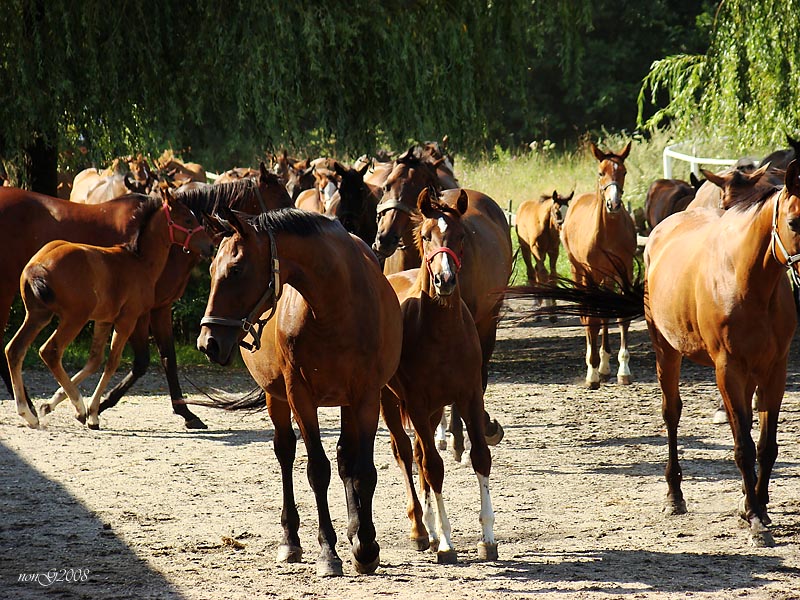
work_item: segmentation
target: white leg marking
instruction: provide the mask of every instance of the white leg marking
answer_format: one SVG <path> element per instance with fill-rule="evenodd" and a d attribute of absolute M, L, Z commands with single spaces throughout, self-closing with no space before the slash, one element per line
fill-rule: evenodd
<path fill-rule="evenodd" d="M 434 494 L 437 507 L 437 531 L 439 535 L 439 543 L 438 552 L 449 552 L 453 550 L 453 547 L 451 537 L 451 526 L 447 517 L 443 499 L 441 494 Z"/>
<path fill-rule="evenodd" d="M 631 375 L 630 369 L 629 369 L 630 355 L 627 349 L 620 349 L 618 356 L 619 366 L 618 373 L 618 377 L 629 376 Z"/>
<path fill-rule="evenodd" d="M 602 345 L 599 350 L 600 360 L 600 364 L 598 369 L 599 375 L 606 375 L 610 374 L 611 370 L 610 365 L 610 353 L 606 352 Z"/>
<path fill-rule="evenodd" d="M 591 347 L 587 339 L 586 363 L 587 367 L 586 384 L 599 383 L 600 379 L 598 370 L 593 368 L 591 364 Z"/>
<path fill-rule="evenodd" d="M 429 534 L 429 539 L 431 548 L 435 548 L 438 544 L 436 517 L 434 509 L 432 505 L 431 492 L 430 488 L 424 492 L 423 513 L 423 522 Z"/>
<path fill-rule="evenodd" d="M 495 544 L 493 529 L 495 518 L 489 488 L 489 478 L 480 474 L 476 473 L 479 484 L 481 500 L 481 508 L 479 518 L 482 530 L 482 535 L 481 542 L 489 544 Z"/>
<path fill-rule="evenodd" d="M 447 430 L 446 432 L 447 420 L 443 410 L 442 416 L 438 425 L 435 432 L 435 440 L 437 443 L 437 448 L 440 450 L 445 450 L 447 447 Z"/>

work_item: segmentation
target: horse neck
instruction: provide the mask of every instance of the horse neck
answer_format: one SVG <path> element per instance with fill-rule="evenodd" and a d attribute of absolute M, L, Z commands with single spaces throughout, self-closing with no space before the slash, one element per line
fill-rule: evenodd
<path fill-rule="evenodd" d="M 733 227 L 741 233 L 741 239 L 732 239 L 735 256 L 734 263 L 736 272 L 743 274 L 747 287 L 748 294 L 764 295 L 766 299 L 771 297 L 777 285 L 785 275 L 786 269 L 783 265 L 778 263 L 772 252 L 771 244 L 773 212 L 775 205 L 782 192 L 778 190 L 758 208 L 755 216 L 748 211 L 740 217 L 748 222 L 737 227 L 735 222 Z"/>
<path fill-rule="evenodd" d="M 171 248 L 168 223 L 162 207 L 153 214 L 139 235 L 137 255 L 146 267 L 145 270 L 154 283 L 159 278 L 166 265 Z"/>

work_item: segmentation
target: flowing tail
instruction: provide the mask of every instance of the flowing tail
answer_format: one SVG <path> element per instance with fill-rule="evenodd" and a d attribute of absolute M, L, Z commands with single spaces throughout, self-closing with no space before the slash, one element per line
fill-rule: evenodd
<path fill-rule="evenodd" d="M 199 386 L 187 378 L 186 378 L 193 387 L 206 398 L 204 399 L 185 399 L 181 401 L 186 404 L 208 407 L 230 411 L 249 411 L 253 413 L 262 411 L 266 409 L 266 399 L 265 392 L 260 387 L 256 387 L 250 391 L 245 393 L 241 396 L 232 398 L 219 396 L 206 389 Z"/>
<path fill-rule="evenodd" d="M 644 277 L 640 271 L 632 280 L 623 269 L 618 269 L 617 273 L 609 274 L 609 279 L 615 282 L 610 284 L 603 284 L 592 281 L 581 283 L 562 277 L 550 282 L 536 285 L 512 286 L 506 289 L 506 297 L 548 299 L 558 301 L 550 306 L 542 306 L 533 312 L 538 315 L 564 315 L 613 319 L 628 321 L 644 316 L 645 308 L 645 292 Z"/>

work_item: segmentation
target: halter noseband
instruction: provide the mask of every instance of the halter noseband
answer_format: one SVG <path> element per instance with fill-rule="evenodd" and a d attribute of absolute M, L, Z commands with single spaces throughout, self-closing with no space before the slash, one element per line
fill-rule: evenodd
<path fill-rule="evenodd" d="M 199 225 L 191 230 L 176 223 L 174 221 L 171 217 L 169 205 L 165 200 L 163 206 L 169 229 L 170 240 L 171 244 L 178 245 L 182 247 L 184 253 L 190 253 L 189 246 L 190 241 L 193 235 L 204 229 L 202 225 Z M 186 236 L 185 240 L 182 244 L 175 239 L 175 230 L 183 232 Z"/>
<path fill-rule="evenodd" d="M 451 249 L 443 246 L 426 255 L 425 258 L 426 265 L 430 276 L 434 277 L 431 268 L 431 263 L 437 254 L 445 254 L 451 257 L 455 264 L 457 274 L 460 271 L 462 264 L 461 258 Z"/>
<path fill-rule="evenodd" d="M 383 213 L 393 209 L 399 210 L 408 214 L 414 214 L 417 210 L 409 206 L 396 199 L 392 199 L 380 203 L 376 207 L 376 214 L 380 217 Z"/>
<path fill-rule="evenodd" d="M 271 229 L 266 228 L 270 243 L 271 261 L 270 280 L 266 290 L 248 316 L 242 319 L 236 319 L 223 317 L 205 316 L 201 319 L 200 325 L 215 325 L 240 328 L 246 332 L 239 345 L 252 353 L 260 349 L 261 345 L 260 339 L 265 325 L 275 314 L 277 303 L 282 293 L 282 286 L 280 280 L 280 263 L 277 253 L 276 243 Z M 272 299 L 268 315 L 264 318 L 256 318 L 264 312 L 259 308 L 270 299 Z M 244 340 L 248 333 L 253 337 L 253 342 L 249 343 Z"/>
<path fill-rule="evenodd" d="M 779 199 L 780 201 L 780 194 L 778 198 L 775 202 L 773 214 L 772 225 L 770 248 L 773 258 L 782 266 L 788 270 L 796 288 L 800 288 L 800 276 L 792 267 L 795 263 L 800 262 L 800 253 L 792 255 L 791 256 L 780 239 L 777 229 L 778 209 Z M 776 247 L 779 249 L 785 262 L 781 262 L 776 253 Z M 784 187 L 784 192 L 787 190 Z"/>

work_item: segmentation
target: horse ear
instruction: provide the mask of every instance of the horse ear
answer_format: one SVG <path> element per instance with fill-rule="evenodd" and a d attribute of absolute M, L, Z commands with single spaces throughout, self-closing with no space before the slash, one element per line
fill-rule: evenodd
<path fill-rule="evenodd" d="M 344 177 L 347 173 L 347 169 L 337 161 L 334 161 L 333 165 L 333 169 L 336 174 L 340 177 Z"/>
<path fill-rule="evenodd" d="M 266 184 L 269 179 L 269 172 L 264 161 L 261 161 L 259 165 L 259 184 Z"/>
<path fill-rule="evenodd" d="M 797 196 L 800 196 L 800 166 L 797 159 L 791 161 L 787 168 L 785 175 L 785 185 L 790 194 Z"/>
<path fill-rule="evenodd" d="M 423 215 L 428 215 L 432 211 L 431 192 L 430 188 L 427 187 L 422 190 L 418 196 L 417 203 L 417 207 Z"/>
<path fill-rule="evenodd" d="M 632 140 L 629 140 L 624 149 L 617 155 L 624 160 L 627 158 L 630 152 L 632 144 Z"/>
<path fill-rule="evenodd" d="M 723 188 L 728 178 L 718 175 L 710 171 L 701 168 L 701 172 L 706 179 L 711 182 L 718 187 Z"/>
<path fill-rule="evenodd" d="M 761 179 L 761 178 L 768 170 L 770 166 L 769 162 L 760 167 L 756 170 L 747 175 L 748 180 L 754 183 Z"/>
<path fill-rule="evenodd" d="M 558 195 L 557 190 L 554 190 L 551 197 L 555 202 L 558 202 L 559 198 Z"/>
<path fill-rule="evenodd" d="M 364 176 L 372 165 L 372 161 L 370 159 L 370 161 L 364 164 L 361 169 L 357 171 L 362 177 Z"/>
<path fill-rule="evenodd" d="M 574 196 L 575 190 L 573 189 L 569 195 L 569 196 L 565 198 L 565 200 L 568 204 L 569 200 L 570 202 Z"/>
<path fill-rule="evenodd" d="M 700 184 L 700 181 L 692 171 L 690 174 L 690 183 L 696 190 Z"/>
<path fill-rule="evenodd" d="M 605 160 L 606 156 L 596 145 L 594 142 L 590 142 L 590 148 L 592 153 L 597 160 L 601 162 Z"/>
<path fill-rule="evenodd" d="M 459 196 L 456 203 L 456 208 L 461 215 L 462 215 L 467 211 L 468 207 L 468 196 L 465 189 L 464 191 L 463 187 L 460 191 Z"/>

